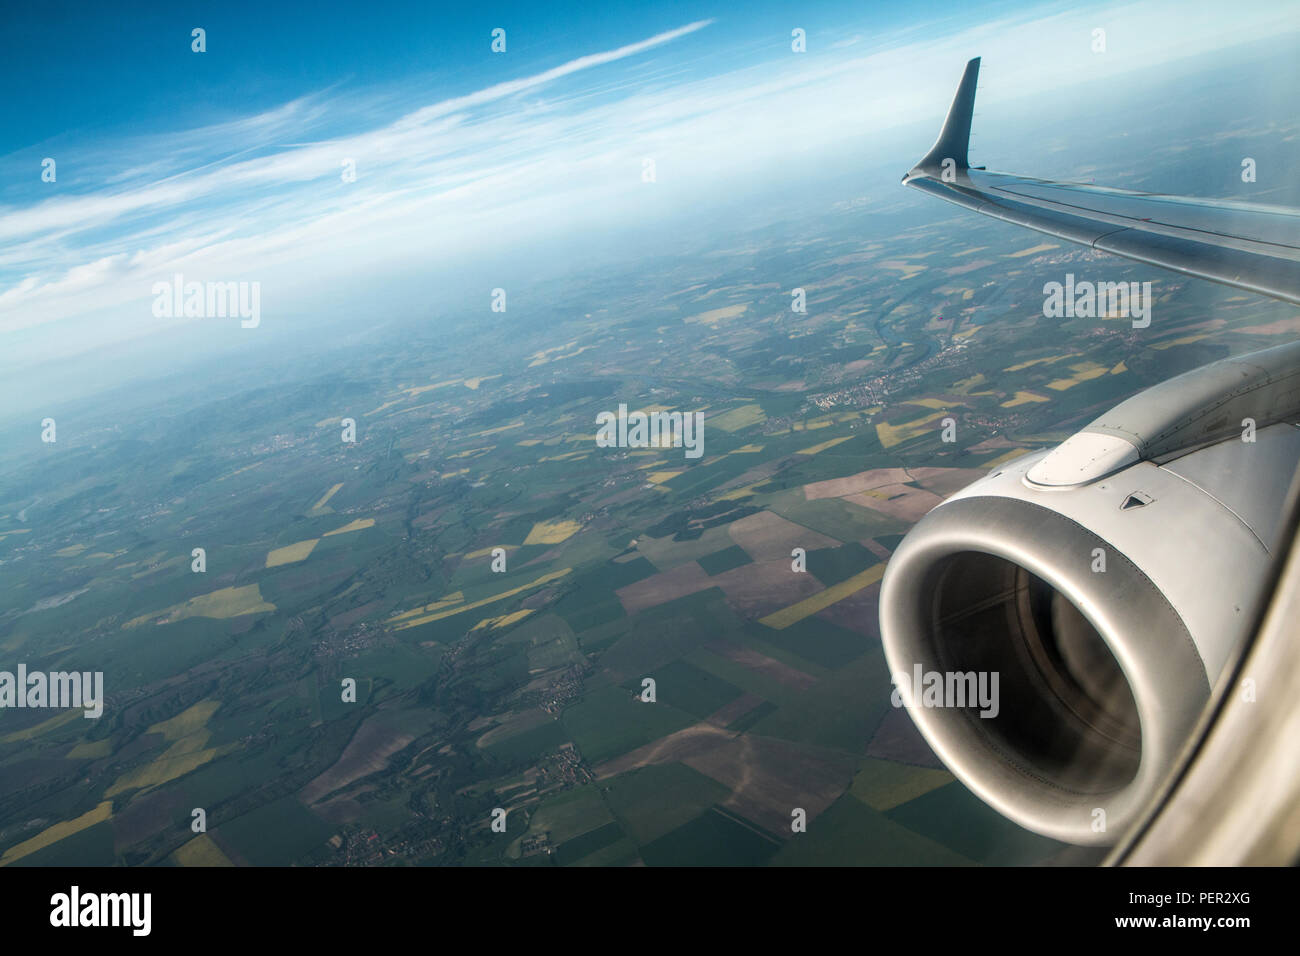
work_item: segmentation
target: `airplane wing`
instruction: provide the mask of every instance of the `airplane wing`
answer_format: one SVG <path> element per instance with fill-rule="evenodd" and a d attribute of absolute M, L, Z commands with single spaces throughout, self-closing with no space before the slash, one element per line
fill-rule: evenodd
<path fill-rule="evenodd" d="M 904 184 L 971 210 L 1099 250 L 1300 305 L 1300 211 L 1258 204 L 1162 195 L 998 173 L 968 166 L 968 143 L 980 58 L 969 61 L 937 143 L 902 180 Z"/>

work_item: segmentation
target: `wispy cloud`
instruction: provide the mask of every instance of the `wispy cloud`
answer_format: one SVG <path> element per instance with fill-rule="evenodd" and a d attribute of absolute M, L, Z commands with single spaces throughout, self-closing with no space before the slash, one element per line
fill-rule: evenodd
<path fill-rule="evenodd" d="M 135 332 L 152 322 L 147 305 L 151 283 L 179 271 L 198 278 L 260 278 L 272 270 L 296 268 L 301 279 L 349 273 L 343 264 L 388 256 L 430 256 L 529 233 L 561 232 L 576 214 L 634 217 L 646 200 L 639 178 L 643 158 L 657 159 L 660 196 L 723 188 L 748 171 L 799 152 L 836 151 L 849 132 L 886 129 L 942 113 L 964 58 L 982 53 L 996 78 L 981 103 L 1121 72 L 1298 27 L 1295 17 L 1261 5 L 1254 19 L 1191 13 L 1175 2 L 1152 2 L 1079 13 L 1053 6 L 936 36 L 875 37 L 859 23 L 835 36 L 809 36 L 809 53 L 737 57 L 726 32 L 701 21 L 458 96 L 420 103 L 401 90 L 324 90 L 258 114 L 193 129 L 92 145 L 79 164 L 93 172 L 91 185 L 44 200 L 0 208 L 0 332 L 131 304 Z M 676 59 L 665 51 L 695 33 L 715 44 L 709 54 Z M 1093 25 L 1106 26 L 1116 52 L 1100 65 L 1087 44 Z M 342 163 L 355 161 L 357 181 L 342 181 Z"/>

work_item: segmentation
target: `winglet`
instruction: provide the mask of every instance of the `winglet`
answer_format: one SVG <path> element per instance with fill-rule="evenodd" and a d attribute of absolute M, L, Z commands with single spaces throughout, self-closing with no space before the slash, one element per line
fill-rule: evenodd
<path fill-rule="evenodd" d="M 968 62 L 938 139 L 930 150 L 904 178 L 904 182 L 918 174 L 938 175 L 941 171 L 944 160 L 951 159 L 958 171 L 968 169 L 968 150 L 970 130 L 980 63 L 980 57 L 975 57 Z"/>

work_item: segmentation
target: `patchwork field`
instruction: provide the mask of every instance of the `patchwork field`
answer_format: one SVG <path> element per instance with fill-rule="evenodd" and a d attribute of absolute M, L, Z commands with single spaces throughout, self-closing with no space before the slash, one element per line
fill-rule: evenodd
<path fill-rule="evenodd" d="M 0 446 L 0 651 L 32 668 L 103 671 L 109 705 L 104 717 L 7 708 L 0 712 L 0 864 L 201 865 L 990 865 L 1058 862 L 1062 848 L 1009 827 L 943 769 L 906 714 L 894 707 L 878 627 L 881 577 L 901 538 L 935 506 L 1000 463 L 1054 444 L 1141 388 L 1215 358 L 1271 344 L 1294 331 L 1294 317 L 1248 296 L 1206 300 L 1169 281 L 1149 334 L 1114 319 L 1042 319 L 1042 287 L 1086 254 L 1010 235 L 972 238 L 936 221 L 888 241 L 863 242 L 861 209 L 844 211 L 791 252 L 790 222 L 707 256 L 665 257 L 652 269 L 572 276 L 573 284 L 512 290 L 512 311 L 460 322 L 460 304 L 433 297 L 421 322 L 360 323 L 337 342 L 324 336 L 308 368 L 262 358 L 232 364 L 198 390 L 174 380 L 128 410 L 84 404 L 60 413 L 60 442 L 30 461 L 30 423 Z M 596 416 L 619 408 L 704 414 L 704 453 L 695 460 L 674 447 L 597 447 Z M 808 312 L 791 313 L 789 286 L 806 289 Z M 191 830 L 193 808 L 207 810 L 208 833 Z M 505 834 L 489 826 L 495 808 L 509 809 Z"/>

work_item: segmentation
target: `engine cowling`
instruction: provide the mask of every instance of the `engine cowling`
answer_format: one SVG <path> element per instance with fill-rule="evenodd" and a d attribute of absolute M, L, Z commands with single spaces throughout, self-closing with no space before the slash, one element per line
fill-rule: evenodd
<path fill-rule="evenodd" d="M 1294 344 L 1208 365 L 1130 398 L 1050 452 L 1036 452 L 1005 464 L 933 509 L 904 539 L 886 567 L 880 601 L 882 638 L 899 697 L 939 759 L 978 796 L 1021 826 L 1067 843 L 1112 844 L 1141 812 L 1173 765 L 1233 653 L 1246 634 L 1268 570 L 1287 492 L 1300 460 L 1300 346 Z M 980 675 L 997 674 L 995 707 L 970 699 Z"/>

